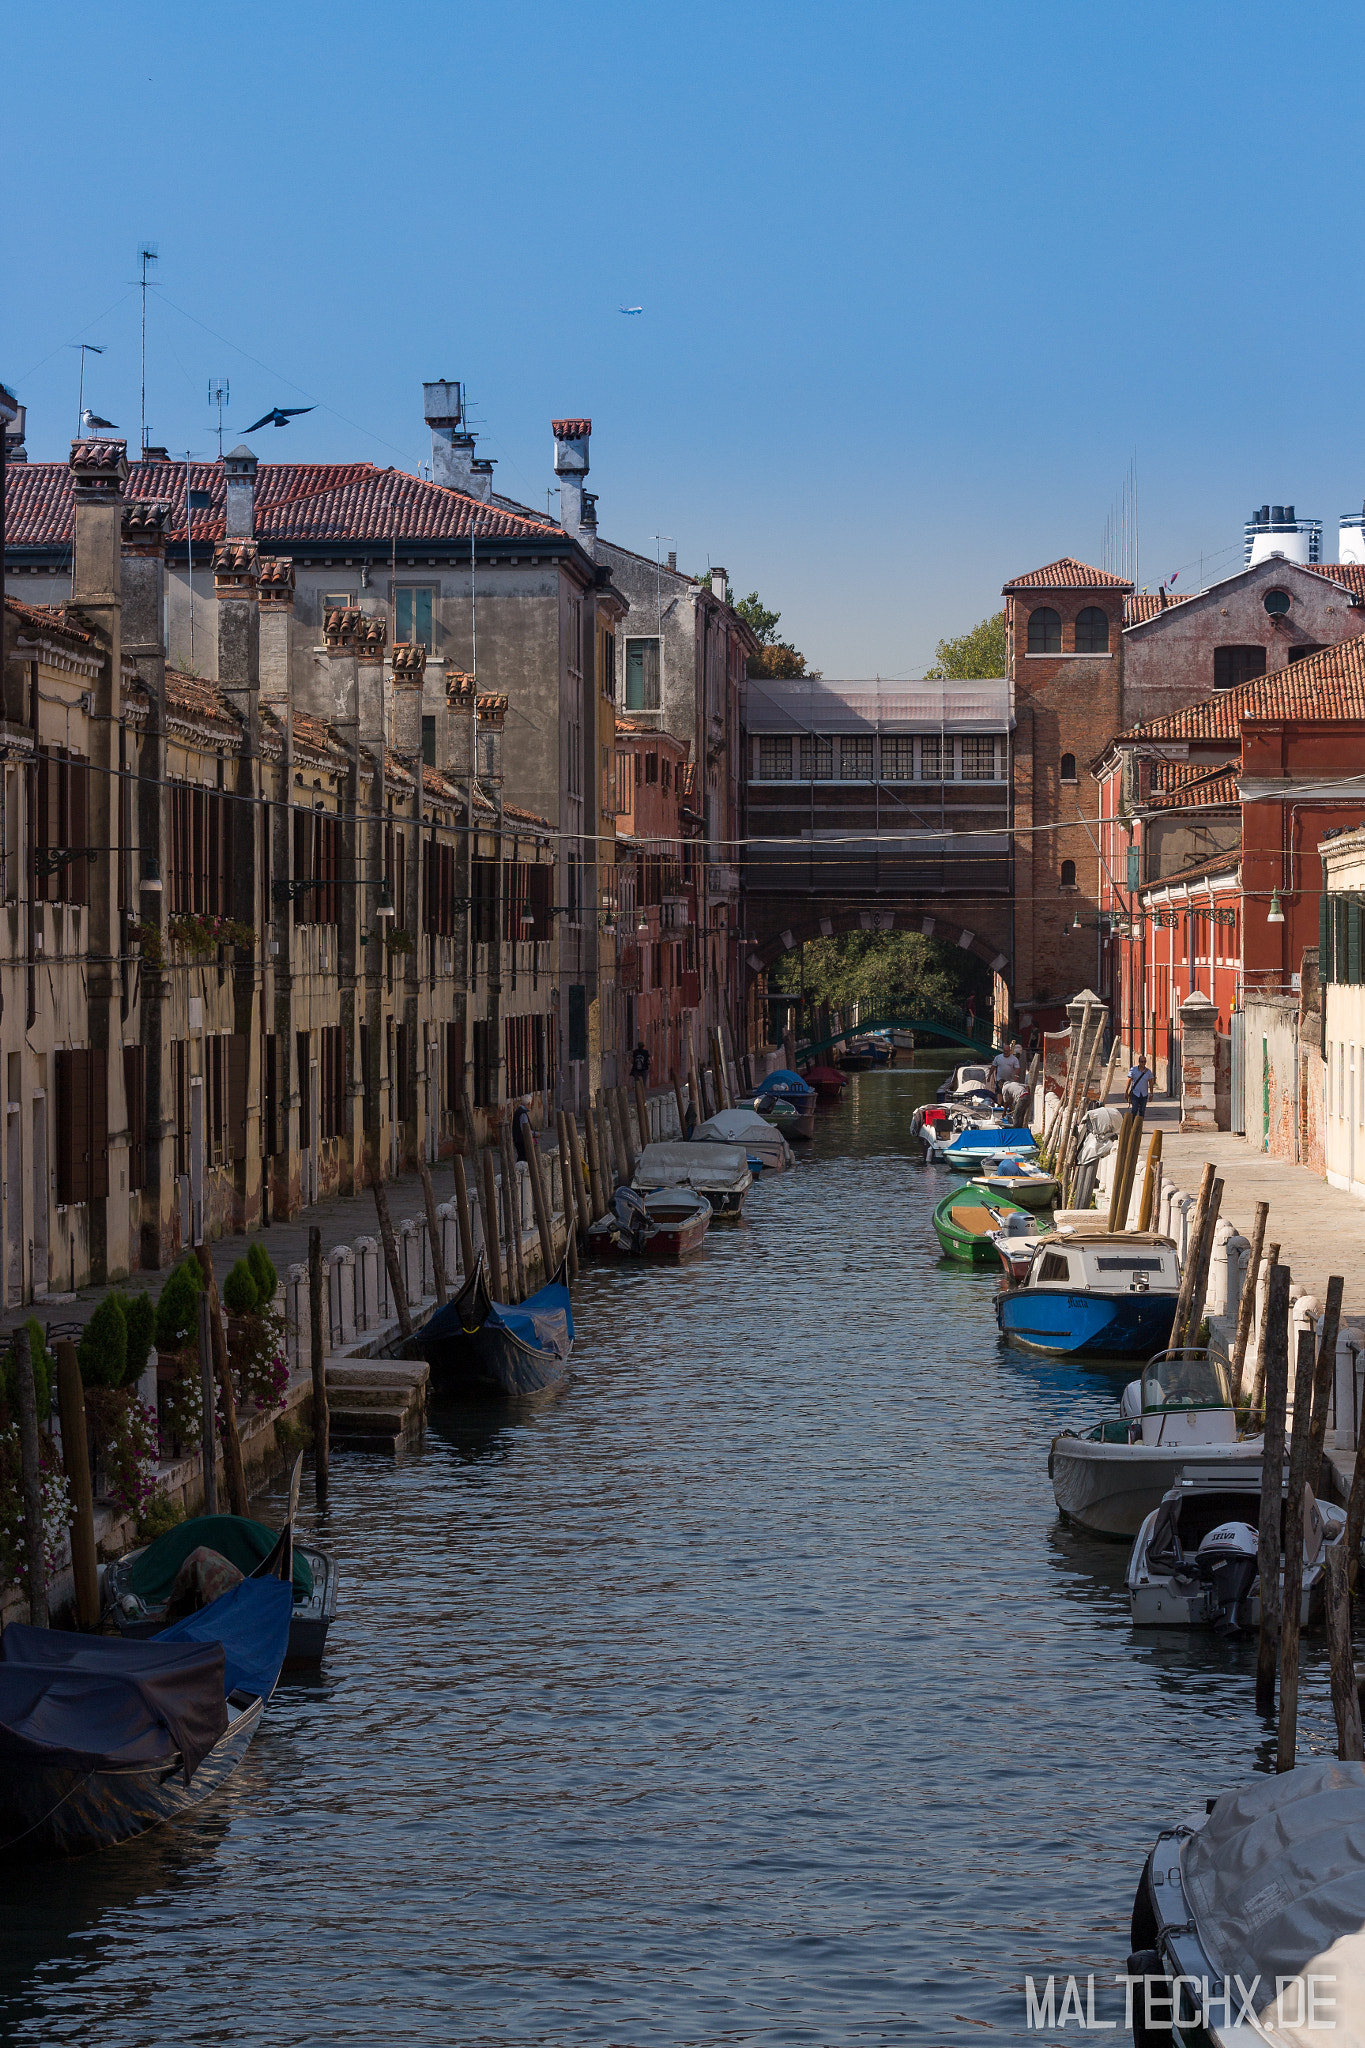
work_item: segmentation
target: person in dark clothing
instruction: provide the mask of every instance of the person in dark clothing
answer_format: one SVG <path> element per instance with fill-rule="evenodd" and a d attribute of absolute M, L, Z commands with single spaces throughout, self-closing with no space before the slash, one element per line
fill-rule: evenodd
<path fill-rule="evenodd" d="M 636 1044 L 631 1056 L 631 1076 L 647 1080 L 649 1075 L 651 1056 L 648 1047 L 641 1041 Z"/>
<path fill-rule="evenodd" d="M 1144 1117 L 1151 1089 L 1152 1075 L 1147 1066 L 1145 1055 L 1140 1053 L 1136 1064 L 1131 1068 L 1127 1092 L 1127 1100 L 1134 1115 L 1140 1119 Z"/>
<path fill-rule="evenodd" d="M 519 1104 L 513 1114 L 512 1125 L 512 1133 L 515 1156 L 522 1161 L 526 1161 L 528 1157 L 528 1147 L 535 1143 L 534 1132 L 526 1106 Z"/>

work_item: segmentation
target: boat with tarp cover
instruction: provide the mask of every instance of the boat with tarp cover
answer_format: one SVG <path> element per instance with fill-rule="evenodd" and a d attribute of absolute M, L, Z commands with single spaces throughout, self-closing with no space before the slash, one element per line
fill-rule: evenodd
<path fill-rule="evenodd" d="M 246 1754 L 284 1663 L 292 1606 L 288 1531 L 267 1567 L 152 1640 L 130 1640 L 12 1624 L 0 1637 L 0 1858 L 24 1863 L 85 1853 L 131 1839 L 202 1804 L 220 1788 Z"/>
<path fill-rule="evenodd" d="M 1033 1222 L 1027 1211 L 1011 1200 L 990 1195 L 978 1184 L 951 1190 L 936 1206 L 933 1213 L 933 1226 L 944 1254 L 965 1263 L 996 1266 L 1000 1263 L 994 1236 L 1008 1227 L 1007 1220 L 1010 1215 L 1024 1216 L 1026 1224 Z"/>
<path fill-rule="evenodd" d="M 229 1583 L 252 1574 L 276 1547 L 279 1532 L 251 1518 L 221 1514 L 190 1517 L 141 1549 L 134 1550 L 106 1568 L 101 1587 L 105 1616 L 128 1638 L 150 1638 L 203 1603 L 199 1592 L 215 1583 L 209 1575 L 214 1559 L 227 1566 Z M 285 1669 L 319 1663 L 337 1604 L 337 1569 L 332 1553 L 296 1542 L 293 1547 L 293 1604 Z"/>
<path fill-rule="evenodd" d="M 469 1280 L 451 1301 L 437 1310 L 403 1347 L 404 1356 L 427 1359 L 438 1391 L 496 1398 L 532 1396 L 555 1387 L 564 1378 L 575 1337 L 565 1261 L 552 1281 L 516 1306 L 494 1302 L 488 1287 L 482 1253 Z"/>

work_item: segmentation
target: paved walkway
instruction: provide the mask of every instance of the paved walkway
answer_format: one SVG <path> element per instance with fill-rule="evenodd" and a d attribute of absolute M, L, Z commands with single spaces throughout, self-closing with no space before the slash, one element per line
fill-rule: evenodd
<path fill-rule="evenodd" d="M 1230 1132 L 1180 1133 L 1178 1104 L 1159 1100 L 1148 1113 L 1148 1129 L 1163 1129 L 1163 1168 L 1168 1177 L 1195 1194 L 1204 1162 L 1213 1161 L 1224 1184 L 1220 1213 L 1249 1237 L 1258 1200 L 1268 1202 L 1267 1243 L 1280 1243 L 1282 1261 L 1290 1265 L 1296 1282 L 1323 1299 L 1329 1274 L 1340 1273 L 1345 1280 L 1344 1313 L 1365 1320 L 1365 1201 L 1333 1188 L 1306 1167 L 1269 1157 Z"/>

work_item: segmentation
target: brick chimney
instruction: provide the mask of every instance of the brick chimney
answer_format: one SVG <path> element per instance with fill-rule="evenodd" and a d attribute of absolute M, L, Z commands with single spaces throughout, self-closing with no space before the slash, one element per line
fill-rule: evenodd
<path fill-rule="evenodd" d="M 393 751 L 420 774 L 422 743 L 422 712 L 427 651 L 421 643 L 398 643 L 393 650 L 393 710 L 392 741 Z"/>
<path fill-rule="evenodd" d="M 551 427 L 555 442 L 554 467 L 560 482 L 560 521 L 566 532 L 586 546 L 587 540 L 584 534 L 584 482 L 589 472 L 589 444 L 592 424 L 590 418 L 554 419 Z"/>
<path fill-rule="evenodd" d="M 259 555 L 254 539 L 229 538 L 215 544 L 213 559 L 215 594 L 218 604 L 218 685 L 242 717 L 250 735 L 252 753 L 257 751 L 259 736 L 259 608 L 257 586 Z"/>
<path fill-rule="evenodd" d="M 328 721 L 343 729 L 355 726 L 357 715 L 357 663 L 359 642 L 367 623 L 365 615 L 357 608 L 338 608 L 327 612 L 325 620 L 325 639 L 327 682 L 319 713 Z"/>
<path fill-rule="evenodd" d="M 239 444 L 224 460 L 226 495 L 224 535 L 227 539 L 254 539 L 254 499 L 258 464 L 254 452 L 244 444 Z"/>
<path fill-rule="evenodd" d="M 261 557 L 258 564 L 259 632 L 259 678 L 262 703 L 270 704 L 283 723 L 290 696 L 295 603 L 295 569 L 293 561 L 286 557 Z"/>
<path fill-rule="evenodd" d="M 165 544 L 173 507 L 167 502 L 133 500 L 125 504 L 121 522 L 122 635 L 124 652 L 135 658 L 164 659 L 163 626 L 165 611 Z"/>
<path fill-rule="evenodd" d="M 358 743 L 361 749 L 381 759 L 385 743 L 384 666 L 387 638 L 387 623 L 382 615 L 364 613 L 356 643 Z"/>
<path fill-rule="evenodd" d="M 473 676 L 448 667 L 445 673 L 446 708 L 444 745 L 438 751 L 438 763 L 446 773 L 457 779 L 467 780 L 471 772 L 476 696 Z"/>
<path fill-rule="evenodd" d="M 474 490 L 471 469 L 475 438 L 465 430 L 462 385 L 457 382 L 441 381 L 424 384 L 424 416 L 432 434 L 432 478 L 436 484 L 468 494 Z"/>

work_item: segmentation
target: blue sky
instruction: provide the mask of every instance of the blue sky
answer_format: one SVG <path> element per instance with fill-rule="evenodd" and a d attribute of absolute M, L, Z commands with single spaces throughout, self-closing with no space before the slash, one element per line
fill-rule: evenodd
<path fill-rule="evenodd" d="M 1337 517 L 1365 496 L 1365 449 L 1348 381 L 1362 334 L 1360 16 L 1344 9 L 1297 16 L 1265 4 L 677 8 L 306 4 L 115 8 L 78 3 L 6 16 L 7 283 L 0 320 L 0 374 L 28 404 L 31 455 L 61 456 L 75 426 L 79 340 L 106 346 L 88 365 L 87 400 L 138 441 L 139 240 L 158 243 L 148 334 L 149 435 L 177 449 L 214 452 L 208 380 L 230 379 L 232 436 L 272 404 L 318 403 L 309 417 L 254 437 L 263 459 L 366 459 L 412 468 L 429 454 L 419 389 L 425 378 L 463 378 L 499 490 L 544 506 L 554 415 L 588 413 L 602 532 L 652 555 L 658 533 L 687 569 L 723 561 L 738 591 L 757 587 L 813 663 L 832 675 L 922 673 L 936 642 L 993 610 L 1004 578 L 1066 552 L 1098 561 L 1102 528 L 1130 459 L 1137 463 L 1143 583 L 1237 565 L 1242 519 L 1266 499 L 1323 517 L 1333 555 Z"/>

